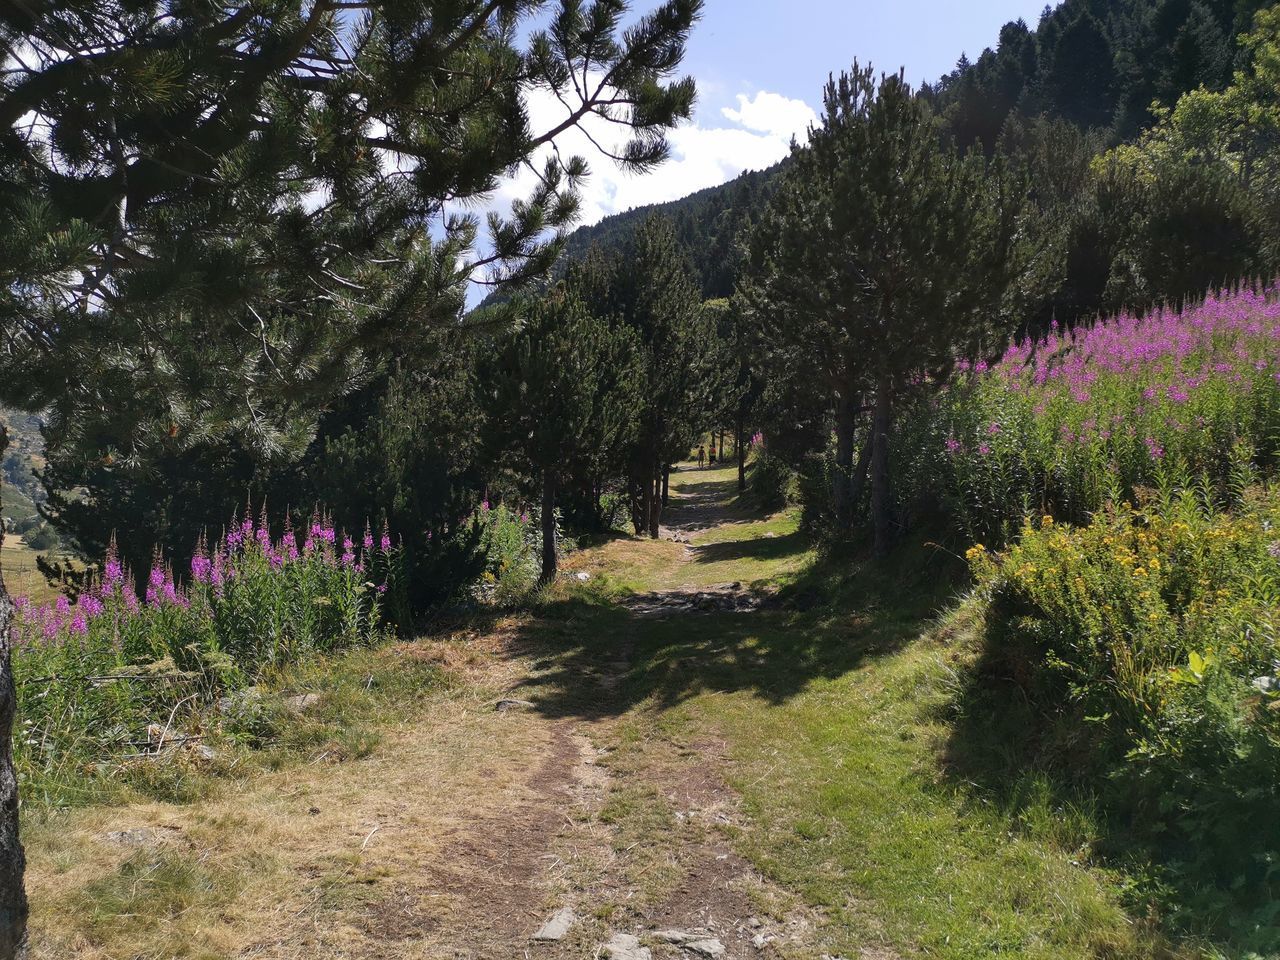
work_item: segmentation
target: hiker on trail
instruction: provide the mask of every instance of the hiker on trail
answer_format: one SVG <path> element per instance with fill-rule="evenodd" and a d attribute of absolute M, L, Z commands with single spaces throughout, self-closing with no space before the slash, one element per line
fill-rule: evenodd
<path fill-rule="evenodd" d="M 700 469 L 705 466 L 706 456 L 706 452 L 705 447 L 700 445 L 697 454 L 698 464 Z"/>

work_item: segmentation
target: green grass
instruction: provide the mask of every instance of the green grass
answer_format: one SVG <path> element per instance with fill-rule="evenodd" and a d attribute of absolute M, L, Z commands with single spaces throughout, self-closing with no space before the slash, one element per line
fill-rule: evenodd
<path fill-rule="evenodd" d="M 728 779 L 743 798 L 753 826 L 737 835 L 738 848 L 764 875 L 797 895 L 822 918 L 823 947 L 833 955 L 856 956 L 862 947 L 881 946 L 901 954 L 948 958 L 1139 958 L 1177 955 L 1152 926 L 1126 915 L 1121 898 L 1125 879 L 1090 856 L 1099 833 L 1089 806 L 1063 804 L 1050 790 L 1025 792 L 1016 811 L 1000 807 L 993 795 L 951 772 L 947 759 L 961 730 L 954 713 L 960 677 L 977 647 L 971 615 L 957 611 L 958 561 L 943 554 L 908 550 L 894 568 L 877 570 L 855 560 L 806 569 L 793 551 L 783 601 L 799 609 L 766 609 L 748 615 L 698 614 L 665 620 L 634 618 L 605 603 L 586 603 L 584 594 L 549 605 L 542 620 L 529 628 L 557 654 L 540 691 L 552 713 L 603 709 L 583 694 L 580 678 L 619 647 L 630 648 L 633 668 L 607 710 L 621 718 L 612 765 L 642 775 L 693 730 L 712 729 L 729 744 Z M 657 814 L 632 794 L 610 812 L 623 836 L 643 835 Z M 706 543 L 743 543 L 761 523 L 718 530 Z"/>
<path fill-rule="evenodd" d="M 199 958 L 222 956 L 220 952 L 207 950 L 191 938 L 189 928 L 179 921 L 194 908 L 209 911 L 232 902 L 237 886 L 235 874 L 194 861 L 188 857 L 165 850 L 138 851 L 123 861 L 114 872 L 88 885 L 78 893 L 77 904 L 87 921 L 86 926 L 98 936 L 147 944 L 136 956 L 140 959 Z"/>
<path fill-rule="evenodd" d="M 9 533 L 4 536 L 3 546 L 0 550 L 0 564 L 6 588 L 12 597 L 24 597 L 43 603 L 52 601 L 59 595 L 59 591 L 51 586 L 35 563 L 40 552 L 29 547 L 19 534 Z M 51 559 L 75 562 L 72 558 L 55 554 Z"/>
<path fill-rule="evenodd" d="M 394 647 L 358 649 L 296 665 L 268 677 L 248 695 L 235 698 L 236 707 L 220 712 L 213 703 L 175 715 L 175 733 L 198 732 L 215 754 L 211 762 L 180 750 L 164 761 L 123 759 L 88 765 L 71 758 L 21 768 L 24 822 L 34 826 L 68 808 L 135 803 L 151 800 L 183 804 L 209 798 L 259 771 L 280 769 L 299 762 L 358 760 L 369 755 L 379 743 L 379 727 L 419 707 L 425 695 L 446 690 L 448 681 L 436 667 L 416 659 L 397 656 Z M 288 699 L 304 694 L 318 694 L 319 700 L 302 713 L 289 709 Z"/>
<path fill-rule="evenodd" d="M 738 493 L 736 467 L 698 469 L 686 463 L 671 476 L 671 502 L 663 517 L 663 524 L 678 530 L 691 523 L 700 528 L 688 533 L 689 545 L 665 541 L 655 543 L 647 538 L 618 536 L 600 548 L 585 551 L 569 565 L 571 569 L 585 568 L 599 577 L 589 593 L 597 599 L 614 599 L 626 593 L 701 587 L 738 582 L 745 586 L 774 587 L 791 582 L 813 561 L 813 552 L 798 530 L 799 510 L 794 508 L 763 516 L 750 492 Z"/>

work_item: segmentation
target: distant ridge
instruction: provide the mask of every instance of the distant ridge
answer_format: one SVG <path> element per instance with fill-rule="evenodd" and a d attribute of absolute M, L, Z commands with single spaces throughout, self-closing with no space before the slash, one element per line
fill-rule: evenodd
<path fill-rule="evenodd" d="M 943 118 L 950 136 L 959 144 L 993 150 L 1010 118 L 1042 116 L 1094 129 L 1110 144 L 1132 139 L 1153 121 L 1149 108 L 1154 99 L 1171 106 L 1179 95 L 1202 85 L 1211 90 L 1223 89 L 1240 61 L 1236 38 L 1248 30 L 1254 14 L 1271 0 L 1066 0 L 1046 7 L 1036 25 L 1013 20 L 1000 29 L 993 46 L 971 60 L 963 55 L 953 71 L 921 91 Z M 687 249 L 707 300 L 733 294 L 734 245 L 744 230 L 759 219 L 772 192 L 772 184 L 787 160 L 763 170 L 747 172 L 724 184 L 705 188 L 678 200 L 638 207 L 571 232 L 555 275 L 596 247 L 607 254 L 623 249 L 635 228 L 649 215 L 662 214 L 672 218 L 678 239 Z M 479 306 L 502 302 L 510 295 L 494 293 Z M 834 72 L 848 67 L 848 63 L 830 65 Z"/>

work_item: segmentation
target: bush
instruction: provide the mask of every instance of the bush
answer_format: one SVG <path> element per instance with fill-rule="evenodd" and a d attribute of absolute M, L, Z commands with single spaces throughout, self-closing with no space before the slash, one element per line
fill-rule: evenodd
<path fill-rule="evenodd" d="M 1185 491 L 1142 507 L 1109 509 L 1081 528 L 1057 525 L 1049 518 L 1026 524 L 1016 545 L 995 556 L 979 545 L 968 551 L 972 567 L 987 598 L 988 655 L 997 674 L 1016 679 L 1037 713 L 1050 719 L 1040 734 L 1041 759 L 1103 788 L 1129 836 L 1162 852 L 1175 880 L 1195 889 L 1195 909 L 1203 919 L 1239 907 L 1255 911 L 1248 924 L 1280 937 L 1280 762 L 1280 491 L 1254 490 L 1233 514 L 1207 507 L 1204 495 Z"/>
<path fill-rule="evenodd" d="M 796 474 L 781 458 L 772 455 L 766 447 L 761 446 L 752 463 L 750 478 L 751 488 L 763 508 L 771 510 L 781 509 L 794 501 L 796 496 Z"/>
<path fill-rule="evenodd" d="M 21 530 L 25 544 L 33 550 L 42 551 L 54 549 L 60 545 L 60 540 L 57 532 L 48 523 L 38 522 L 25 530 Z"/>
<path fill-rule="evenodd" d="M 15 741 L 20 768 L 49 771 L 52 767 L 156 749 L 158 737 L 173 736 L 174 719 L 226 692 L 247 686 L 271 670 L 321 654 L 375 641 L 381 634 L 383 599 L 398 586 L 399 553 L 386 532 L 376 539 L 367 531 L 360 547 L 319 517 L 307 529 L 301 545 L 291 529 L 274 541 L 264 519 L 237 524 L 212 549 L 202 542 L 195 552 L 188 581 L 181 584 L 160 557 L 152 566 L 143 598 L 138 597 L 129 572 L 111 550 L 105 561 L 101 582 L 90 584 L 74 604 L 63 598 L 45 606 L 18 599 L 13 632 L 13 663 L 22 733 Z"/>
<path fill-rule="evenodd" d="M 473 534 L 484 566 L 479 579 L 472 587 L 473 596 L 482 602 L 502 607 L 517 603 L 536 587 L 541 567 L 542 536 L 539 522 L 527 512 L 511 508 L 504 504 L 493 506 L 486 499 L 463 526 L 464 533 Z"/>
<path fill-rule="evenodd" d="M 1154 486 L 1182 476 L 1205 476 L 1220 496 L 1227 492 L 1239 470 L 1273 470 L 1280 454 L 1280 294 L 1275 289 L 1263 294 L 1246 291 L 1214 298 L 1183 312 L 1160 310 L 1144 317 L 1124 316 L 1066 333 L 1055 331 L 1041 341 L 1014 344 L 990 370 L 983 363 L 962 372 L 953 384 L 904 418 L 896 475 L 904 477 L 903 498 L 908 501 L 942 501 L 950 517 L 973 540 L 1002 540 L 1017 532 L 1023 517 L 1045 514 L 1081 524 L 1110 501 L 1131 499 L 1141 486 Z"/>

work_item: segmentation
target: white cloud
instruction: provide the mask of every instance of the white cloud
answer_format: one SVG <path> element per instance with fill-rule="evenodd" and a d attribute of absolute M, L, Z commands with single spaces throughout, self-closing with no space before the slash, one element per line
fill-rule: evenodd
<path fill-rule="evenodd" d="M 750 130 L 764 133 L 789 140 L 793 135 L 799 140 L 806 140 L 809 126 L 817 124 L 818 114 L 803 101 L 790 99 L 778 94 L 759 90 L 753 99 L 741 93 L 736 96 L 740 107 L 736 110 L 726 106 L 721 112 L 726 118 Z"/>
<path fill-rule="evenodd" d="M 588 160 L 592 172 L 582 188 L 582 226 L 594 223 L 606 216 L 640 206 L 678 199 L 698 190 L 723 183 L 748 170 L 758 170 L 772 165 L 787 156 L 792 136 L 804 143 L 809 125 L 817 121 L 816 113 L 807 103 L 762 90 L 751 96 L 738 94 L 738 108 L 724 108 L 720 114 L 727 123 L 709 125 L 696 121 L 669 131 L 670 159 L 648 174 L 639 175 L 623 170 L 594 145 L 618 153 L 627 140 L 625 127 L 593 115 L 583 119 L 583 129 L 571 128 L 556 138 L 555 147 L 563 156 L 582 155 Z M 535 91 L 526 98 L 533 130 L 552 129 L 565 117 L 565 106 L 547 91 Z M 501 212 L 508 210 L 512 200 L 527 196 L 535 181 L 535 174 L 524 168 L 503 183 L 488 205 Z M 552 148 L 548 144 L 532 162 L 540 170 Z"/>

